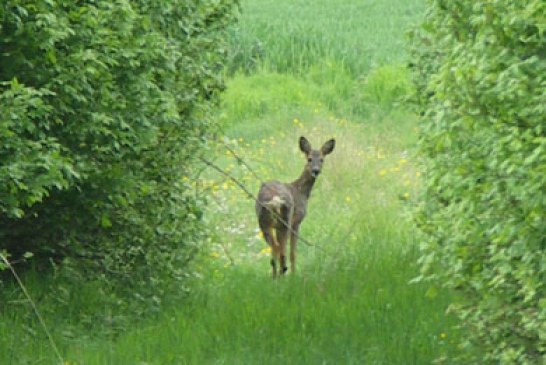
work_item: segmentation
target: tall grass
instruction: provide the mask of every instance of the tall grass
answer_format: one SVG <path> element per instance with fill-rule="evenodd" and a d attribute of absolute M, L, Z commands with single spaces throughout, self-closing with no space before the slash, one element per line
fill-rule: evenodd
<path fill-rule="evenodd" d="M 415 274 L 414 252 L 401 252 L 398 247 L 383 246 L 379 249 L 366 245 L 358 250 L 358 256 L 341 255 L 324 273 L 288 278 L 280 282 L 273 282 L 252 270 L 232 269 L 210 287 L 205 287 L 195 293 L 191 302 L 177 309 L 163 314 L 157 323 L 136 329 L 125 335 L 112 347 L 105 344 L 84 352 L 84 358 L 79 348 L 68 354 L 68 359 L 79 359 L 88 364 L 276 364 L 280 362 L 287 364 L 427 364 L 450 349 L 448 342 L 450 323 L 441 310 L 446 302 L 425 298 L 422 286 L 408 286 L 406 278 Z"/>
<path fill-rule="evenodd" d="M 347 68 L 352 76 L 364 75 L 373 67 L 388 64 L 403 63 L 406 59 L 404 40 L 404 33 L 423 13 L 425 3 L 421 0 L 317 0 L 313 1 L 301 0 L 243 0 L 242 5 L 242 17 L 238 25 L 234 27 L 230 38 L 232 59 L 229 66 L 231 72 L 238 70 L 251 71 L 259 67 L 265 67 L 271 71 L 286 73 L 304 73 L 310 66 L 323 64 L 332 61 Z"/>
<path fill-rule="evenodd" d="M 245 119 L 257 120 L 272 114 L 283 114 L 295 109 L 321 110 L 356 121 L 381 119 L 381 117 L 401 110 L 406 113 L 408 109 L 400 106 L 413 92 L 408 70 L 398 65 L 389 65 L 376 68 L 366 75 L 355 79 L 339 64 L 330 63 L 325 67 L 311 67 L 306 74 L 297 76 L 262 70 L 250 75 L 235 75 L 229 83 L 229 91 L 224 95 L 219 117 L 223 126 L 234 125 Z"/>
<path fill-rule="evenodd" d="M 230 60 L 227 71 L 236 80 L 229 86 L 242 93 L 233 93 L 225 101 L 226 108 L 239 108 L 239 112 L 248 115 L 236 115 L 237 119 L 269 113 L 299 105 L 319 102 L 328 109 L 347 116 L 369 116 L 379 110 L 390 110 L 397 107 L 397 103 L 412 93 L 412 88 L 405 65 L 408 61 L 405 46 L 405 33 L 420 17 L 424 10 L 424 0 L 388 0 L 382 1 L 330 0 L 306 1 L 243 0 L 242 5 L 242 15 L 238 24 L 231 29 L 230 40 Z M 281 88 L 285 93 L 282 99 L 275 99 L 280 105 L 271 104 L 270 93 L 278 94 Z M 241 73 L 250 77 L 241 77 Z"/>

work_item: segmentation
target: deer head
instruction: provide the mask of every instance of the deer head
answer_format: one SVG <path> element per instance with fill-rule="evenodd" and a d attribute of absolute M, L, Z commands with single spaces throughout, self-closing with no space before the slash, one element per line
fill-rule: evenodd
<path fill-rule="evenodd" d="M 329 154 L 334 150 L 335 144 L 335 140 L 331 139 L 324 143 L 320 150 L 316 150 L 312 149 L 311 145 L 307 139 L 302 136 L 299 141 L 300 150 L 306 155 L 307 161 L 306 169 L 311 176 L 315 178 L 320 174 L 324 160 L 324 157 Z"/>

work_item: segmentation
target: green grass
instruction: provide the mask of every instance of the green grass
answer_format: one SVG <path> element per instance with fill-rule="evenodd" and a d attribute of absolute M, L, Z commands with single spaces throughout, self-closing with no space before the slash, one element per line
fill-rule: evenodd
<path fill-rule="evenodd" d="M 258 71 L 250 75 L 238 74 L 232 77 L 229 84 L 229 91 L 223 96 L 220 119 L 223 126 L 235 125 L 250 118 L 259 125 L 258 129 L 267 128 L 273 130 L 278 127 L 277 121 L 259 122 L 273 115 L 284 116 L 296 110 L 306 110 L 327 112 L 331 115 L 340 115 L 350 119 L 356 117 L 355 121 L 370 120 L 379 120 L 378 115 L 387 115 L 402 109 L 401 104 L 413 91 L 408 70 L 398 65 L 384 66 L 373 69 L 370 73 L 363 77 L 355 79 L 340 64 L 328 63 L 328 67 L 311 67 L 306 74 L 298 76 L 263 70 Z M 257 128 L 247 123 L 244 128 Z M 246 134 L 243 130 L 237 133 Z"/>
<path fill-rule="evenodd" d="M 232 32 L 231 43 L 232 60 L 230 66 L 232 70 L 242 69 L 246 71 L 253 70 L 258 67 L 266 67 L 273 71 L 293 73 L 304 73 L 309 66 L 325 64 L 329 61 L 343 64 L 355 77 L 366 73 L 373 67 L 389 64 L 403 63 L 406 59 L 404 32 L 421 17 L 424 11 L 425 2 L 421 0 L 368 0 L 364 1 L 348 0 L 317 0 L 313 1 L 303 0 L 246 0 L 241 2 L 243 15 L 239 24 Z"/>
<path fill-rule="evenodd" d="M 418 249 L 414 230 L 407 215 L 419 185 L 419 177 L 409 150 L 415 142 L 414 120 L 405 115 L 370 123 L 347 121 L 301 107 L 290 112 L 298 117 L 299 124 L 278 114 L 265 118 L 262 123 L 276 125 L 277 129 L 254 129 L 255 122 L 249 119 L 226 131 L 236 151 L 264 178 L 274 177 L 289 181 L 299 173 L 304 161 L 297 148 L 297 137 L 303 133 L 313 142 L 320 143 L 335 134 L 338 143 L 334 152 L 328 157 L 309 206 L 309 214 L 302 226 L 301 235 L 321 248 L 299 245 L 299 274 L 275 281 L 271 280 L 268 254 L 264 253 L 265 243 L 257 235 L 252 201 L 232 184 L 211 173 L 199 183 L 211 189 L 213 202 L 207 216 L 217 233 L 206 256 L 201 259 L 200 276 L 190 299 L 161 313 L 152 323 L 144 323 L 130 330 L 115 341 L 107 340 L 68 348 L 67 359 L 84 364 L 271 364 L 280 362 L 291 364 L 428 364 L 436 359 L 454 352 L 457 333 L 453 331 L 454 320 L 444 314 L 450 299 L 449 292 L 430 297 L 427 284 L 409 284 L 410 280 L 418 275 Z M 258 183 L 244 167 L 234 164 L 229 156 L 217 154 L 219 163 L 256 192 Z"/>
<path fill-rule="evenodd" d="M 223 140 L 250 165 L 259 178 L 233 158 L 221 143 L 210 143 L 209 157 L 256 193 L 261 181 L 273 178 L 289 182 L 298 176 L 305 162 L 296 142 L 304 134 L 316 147 L 333 136 L 338 141 L 334 152 L 327 157 L 323 171 L 315 187 L 300 234 L 319 248 L 298 244 L 299 274 L 271 281 L 268 248 L 259 235 L 252 201 L 231 181 L 209 169 L 188 180 L 195 188 L 209 193 L 209 207 L 205 217 L 214 234 L 209 242 L 203 242 L 203 254 L 198 260 L 189 298 L 162 306 L 156 316 L 143 318 L 134 313 L 111 313 L 100 287 L 88 282 L 77 288 L 64 286 L 56 273 L 45 279 L 34 273 L 24 278 L 68 364 L 427 364 L 457 352 L 458 336 L 453 318 L 445 314 L 452 294 L 435 290 L 425 283 L 409 284 L 418 274 L 419 243 L 410 216 L 420 190 L 420 174 L 414 153 L 417 119 L 402 102 L 411 91 L 407 70 L 400 66 L 405 60 L 403 32 L 409 24 L 417 22 L 423 11 L 424 1 L 330 1 L 246 0 L 242 2 L 242 20 L 232 33 L 233 58 L 227 88 L 218 112 Z M 57 360 L 32 312 L 16 287 L 3 287 L 0 311 L 0 351 L 10 364 L 53 364 Z"/>
<path fill-rule="evenodd" d="M 114 348 L 102 346 L 87 357 L 85 364 L 133 364 L 137 363 L 158 364 L 271 364 L 280 363 L 293 364 L 428 364 L 446 348 L 442 335 L 451 324 L 438 309 L 443 303 L 425 298 L 422 286 L 408 286 L 406 278 L 414 274 L 414 252 L 401 252 L 395 247 L 376 248 L 369 246 L 359 250 L 363 257 L 338 256 L 336 263 L 330 263 L 324 273 L 287 278 L 282 281 L 274 282 L 252 270 L 232 269 L 225 273 L 221 280 L 217 279 L 213 286 L 202 288 L 186 306 L 163 314 L 157 323 L 130 332 L 117 341 Z M 72 358 L 81 360 L 81 353 L 76 351 Z M 382 249 L 391 250 L 387 255 Z"/>

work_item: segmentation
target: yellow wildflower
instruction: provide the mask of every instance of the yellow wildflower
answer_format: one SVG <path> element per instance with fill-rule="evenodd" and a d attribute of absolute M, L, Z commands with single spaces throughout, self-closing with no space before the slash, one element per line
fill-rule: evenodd
<path fill-rule="evenodd" d="M 258 253 L 258 256 L 262 256 L 267 255 L 271 253 L 271 247 L 267 246 Z"/>

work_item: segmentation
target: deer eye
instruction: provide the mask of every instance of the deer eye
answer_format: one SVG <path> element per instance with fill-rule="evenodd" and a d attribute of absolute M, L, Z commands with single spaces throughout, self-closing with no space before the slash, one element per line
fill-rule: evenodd
<path fill-rule="evenodd" d="M 321 164 L 324 160 L 322 157 L 320 160 Z"/>
<path fill-rule="evenodd" d="M 308 158 L 307 160 L 309 163 L 312 162 L 312 158 Z"/>

